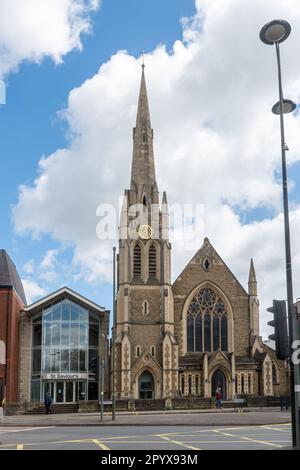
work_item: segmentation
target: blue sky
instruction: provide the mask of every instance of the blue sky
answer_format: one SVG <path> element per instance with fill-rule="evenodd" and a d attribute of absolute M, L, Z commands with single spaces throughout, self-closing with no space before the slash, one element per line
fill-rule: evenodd
<path fill-rule="evenodd" d="M 0 247 L 6 249 L 17 266 L 31 296 L 35 297 L 67 285 L 104 306 L 111 308 L 111 244 L 101 243 L 95 237 L 96 208 L 99 203 L 114 201 L 129 184 L 132 147 L 131 137 L 135 119 L 140 73 L 140 53 L 146 51 L 146 74 L 152 122 L 154 128 L 157 177 L 160 191 L 166 190 L 170 204 L 203 204 L 205 231 L 197 233 L 192 247 L 181 240 L 173 244 L 173 279 L 177 276 L 207 236 L 241 283 L 246 287 L 250 258 L 254 258 L 258 278 L 263 322 L 267 320 L 264 310 L 276 295 L 285 298 L 285 289 L 279 134 L 279 121 L 269 112 L 278 95 L 274 51 L 260 42 L 258 36 L 261 26 L 274 17 L 285 17 L 292 25 L 292 35 L 281 47 L 285 96 L 300 103 L 299 64 L 295 61 L 300 41 L 300 20 L 295 0 L 247 0 L 241 6 L 240 0 L 103 0 L 100 9 L 95 10 L 96 0 L 38 0 L 35 5 L 44 6 L 28 16 L 25 7 L 36 0 L 22 2 L 23 15 L 19 15 L 14 3 L 5 2 L 6 8 L 0 17 L 0 76 L 4 74 L 7 87 L 7 105 L 0 106 L 1 152 Z M 300 115 L 296 113 L 286 118 L 286 135 L 290 150 L 288 157 L 290 181 L 291 225 L 295 286 L 300 284 L 300 138 Z M 69 23 L 63 5 L 90 5 Z M 14 28 L 20 34 L 15 38 L 9 34 Z M 84 33 L 90 24 L 92 28 L 91 34 Z M 182 16 L 191 19 L 182 25 Z M 63 110 L 66 120 L 57 114 Z"/>
<path fill-rule="evenodd" d="M 101 9 L 92 16 L 93 34 L 82 36 L 83 50 L 71 52 L 65 56 L 63 64 L 55 65 L 50 58 L 44 59 L 41 64 L 23 63 L 17 72 L 6 77 L 7 95 L 7 104 L 0 107 L 1 151 L 0 243 L 0 247 L 7 250 L 23 276 L 22 266 L 31 258 L 37 259 L 42 258 L 47 249 L 58 246 L 49 236 L 44 236 L 37 240 L 32 240 L 30 236 L 21 237 L 16 235 L 11 220 L 11 206 L 18 202 L 18 186 L 22 184 L 31 185 L 36 177 L 38 160 L 44 155 L 49 155 L 57 149 L 66 145 L 66 127 L 64 122 L 57 117 L 57 112 L 66 107 L 69 92 L 97 72 L 100 66 L 119 50 L 125 49 L 131 54 L 138 57 L 142 50 L 151 51 L 160 43 L 165 44 L 168 48 L 172 46 L 175 40 L 182 38 L 181 16 L 191 16 L 195 11 L 194 0 L 153 0 L 145 2 L 138 0 L 103 0 Z M 110 285 L 93 286 L 83 282 L 77 283 L 66 274 L 57 284 L 51 285 L 50 289 L 59 287 L 59 282 L 63 282 L 103 305 L 110 306 Z M 66 252 L 63 259 L 67 262 L 71 254 Z"/>

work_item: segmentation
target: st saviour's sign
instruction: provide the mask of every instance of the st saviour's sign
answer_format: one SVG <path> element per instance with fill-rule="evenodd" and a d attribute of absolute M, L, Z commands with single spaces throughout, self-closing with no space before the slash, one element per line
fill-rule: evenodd
<path fill-rule="evenodd" d="M 42 374 L 42 379 L 47 380 L 86 380 L 88 377 L 88 375 L 84 373 L 46 373 Z"/>

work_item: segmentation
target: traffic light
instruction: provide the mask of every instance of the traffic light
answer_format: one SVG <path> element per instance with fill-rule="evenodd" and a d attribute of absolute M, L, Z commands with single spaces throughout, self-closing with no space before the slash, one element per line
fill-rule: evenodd
<path fill-rule="evenodd" d="M 276 351 L 276 357 L 279 359 L 284 360 L 288 358 L 289 354 L 289 345 L 287 327 L 286 302 L 282 300 L 273 300 L 273 306 L 267 309 L 268 312 L 273 313 L 274 317 L 274 320 L 268 322 L 268 325 L 274 327 L 274 334 L 269 335 L 268 339 L 275 341 Z"/>

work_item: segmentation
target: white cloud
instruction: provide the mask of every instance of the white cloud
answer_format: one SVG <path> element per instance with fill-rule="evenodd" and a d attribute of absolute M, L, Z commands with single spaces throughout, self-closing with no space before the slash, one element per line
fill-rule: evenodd
<path fill-rule="evenodd" d="M 45 57 L 51 57 L 56 64 L 60 63 L 65 55 L 74 49 L 82 48 L 81 39 L 82 33 L 89 33 L 91 29 L 90 14 L 98 9 L 101 0 L 0 0 L 0 77 L 14 70 L 25 60 L 38 63 Z"/>
<path fill-rule="evenodd" d="M 42 260 L 40 266 L 44 269 L 52 269 L 56 263 L 57 262 L 56 257 L 58 253 L 58 250 L 51 249 L 47 251 Z"/>
<path fill-rule="evenodd" d="M 184 40 L 175 42 L 172 54 L 168 54 L 162 45 L 146 57 L 146 71 L 154 136 L 159 190 L 167 190 L 170 203 L 202 203 L 205 207 L 206 234 L 236 275 L 246 286 L 250 257 L 255 259 L 263 307 L 279 294 L 285 297 L 282 216 L 250 224 L 243 224 L 235 211 L 254 209 L 258 207 L 272 208 L 275 214 L 281 214 L 281 186 L 275 172 L 280 169 L 279 121 L 269 110 L 277 99 L 275 51 L 259 42 L 259 32 L 262 25 L 274 17 L 284 17 L 292 23 L 292 35 L 282 46 L 285 95 L 300 102 L 298 48 L 300 41 L 300 12 L 297 0 L 268 0 L 263 3 L 259 0 L 202 0 L 197 3 L 198 13 L 192 20 L 184 21 Z M 81 276 L 88 281 L 109 280 L 111 275 L 111 242 L 101 242 L 96 237 L 96 208 L 101 203 L 117 203 L 118 197 L 129 184 L 132 146 L 131 129 L 134 125 L 140 76 L 140 61 L 121 51 L 99 69 L 98 73 L 69 94 L 68 108 L 63 113 L 69 124 L 70 146 L 40 160 L 38 175 L 32 187 L 21 186 L 18 205 L 14 209 L 15 227 L 20 232 L 29 231 L 35 236 L 49 233 L 65 247 L 72 246 L 74 250 L 73 265 L 81 269 Z M 287 140 L 291 149 L 288 155 L 289 164 L 300 159 L 300 114 L 287 117 Z M 300 210 L 295 206 L 292 217 L 295 280 L 300 281 L 300 243 L 296 235 L 300 227 Z M 179 241 L 173 247 L 174 276 L 178 274 L 192 255 Z"/>
<path fill-rule="evenodd" d="M 22 268 L 22 271 L 29 275 L 34 274 L 35 264 L 35 263 L 34 259 L 29 259 Z"/>
<path fill-rule="evenodd" d="M 29 305 L 47 294 L 47 291 L 43 288 L 41 287 L 34 281 L 26 279 L 22 279 L 23 286 L 25 291 L 28 306 Z"/>

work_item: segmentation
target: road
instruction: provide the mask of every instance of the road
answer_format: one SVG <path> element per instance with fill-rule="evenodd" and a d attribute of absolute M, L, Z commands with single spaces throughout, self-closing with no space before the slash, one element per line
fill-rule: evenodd
<path fill-rule="evenodd" d="M 255 426 L 142 426 L 137 427 L 131 426 L 98 427 L 94 426 L 54 426 L 31 428 L 18 427 L 10 428 L 0 427 L 0 450 L 97 450 L 101 451 L 150 450 L 160 451 L 167 450 L 219 450 L 223 449 L 232 450 L 250 450 L 259 449 L 271 450 L 291 446 L 291 424 L 279 424 L 267 424 Z"/>

